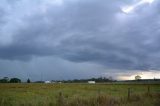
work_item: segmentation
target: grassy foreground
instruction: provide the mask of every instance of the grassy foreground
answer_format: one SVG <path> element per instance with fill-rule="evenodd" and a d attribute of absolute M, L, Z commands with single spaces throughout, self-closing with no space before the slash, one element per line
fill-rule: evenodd
<path fill-rule="evenodd" d="M 149 84 L 151 85 L 143 84 L 92 84 L 94 85 L 86 84 L 0 84 L 0 106 L 160 106 L 160 85 L 158 84 Z M 128 88 L 130 88 L 130 95 L 128 95 Z M 148 89 L 149 86 L 149 91 Z"/>

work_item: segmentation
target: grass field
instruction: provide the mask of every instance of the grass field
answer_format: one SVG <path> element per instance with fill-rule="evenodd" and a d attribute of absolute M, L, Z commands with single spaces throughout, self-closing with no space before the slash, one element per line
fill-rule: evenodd
<path fill-rule="evenodd" d="M 151 85 L 143 84 L 92 84 L 94 85 L 86 84 L 0 84 L 0 106 L 160 106 L 160 85 L 156 84 L 149 84 Z M 128 88 L 130 88 L 130 95 L 128 99 L 128 96 Z M 149 86 L 149 91 L 148 89 Z"/>

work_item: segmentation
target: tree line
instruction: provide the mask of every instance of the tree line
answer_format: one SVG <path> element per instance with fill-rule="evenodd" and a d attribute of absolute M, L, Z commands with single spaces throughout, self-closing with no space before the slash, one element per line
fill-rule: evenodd
<path fill-rule="evenodd" d="M 117 80 L 113 80 L 110 76 L 109 78 L 104 77 L 100 77 L 98 78 L 94 78 L 84 79 L 80 79 L 66 80 L 60 80 L 54 81 L 54 80 L 51 82 L 57 82 L 70 83 L 85 83 L 89 81 L 94 81 L 98 83 L 109 82 L 114 82 Z"/>
<path fill-rule="evenodd" d="M 0 83 L 21 83 L 22 82 L 21 79 L 17 78 L 11 78 L 5 77 L 1 79 L 0 78 Z M 27 79 L 27 83 L 30 83 L 31 82 L 30 79 Z"/>

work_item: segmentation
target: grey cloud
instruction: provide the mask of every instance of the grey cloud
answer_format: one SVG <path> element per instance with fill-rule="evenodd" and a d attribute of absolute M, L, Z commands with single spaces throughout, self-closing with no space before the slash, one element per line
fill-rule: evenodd
<path fill-rule="evenodd" d="M 87 1 L 65 1 L 62 5 L 58 6 L 52 5 L 46 5 L 49 7 L 45 7 L 43 3 L 34 2 L 34 4 L 31 0 L 27 2 L 26 7 L 20 7 L 25 10 L 20 11 L 15 7 L 13 8 L 13 12 L 17 12 L 17 14 L 10 14 L 10 16 L 16 18 L 15 15 L 17 15 L 17 20 L 22 22 L 15 24 L 16 29 L 12 31 L 12 42 L 7 45 L 0 45 L 0 58 L 10 60 L 30 60 L 34 56 L 54 56 L 59 57 L 63 59 L 77 63 L 81 63 L 86 62 L 100 64 L 106 66 L 107 68 L 114 69 L 139 70 L 160 69 L 159 63 L 160 53 L 159 39 L 160 27 L 159 2 L 158 0 L 149 6 L 143 6 L 137 9 L 134 13 L 129 15 L 125 14 L 121 11 L 121 6 L 125 5 L 130 1 L 119 1 L 115 0 L 109 1 L 102 0 L 102 1 L 91 0 Z M 29 6 L 30 10 L 26 10 L 27 6 Z M 34 7 L 38 6 L 39 11 Z M 30 7 L 29 4 L 33 4 Z"/>

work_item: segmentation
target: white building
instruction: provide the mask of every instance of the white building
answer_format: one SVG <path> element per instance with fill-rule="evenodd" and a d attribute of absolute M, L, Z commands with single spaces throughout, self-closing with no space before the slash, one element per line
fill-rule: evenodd
<path fill-rule="evenodd" d="M 97 82 L 93 81 L 88 81 L 89 84 L 95 84 Z"/>
<path fill-rule="evenodd" d="M 47 84 L 51 83 L 51 81 L 45 81 L 46 85 Z"/>

